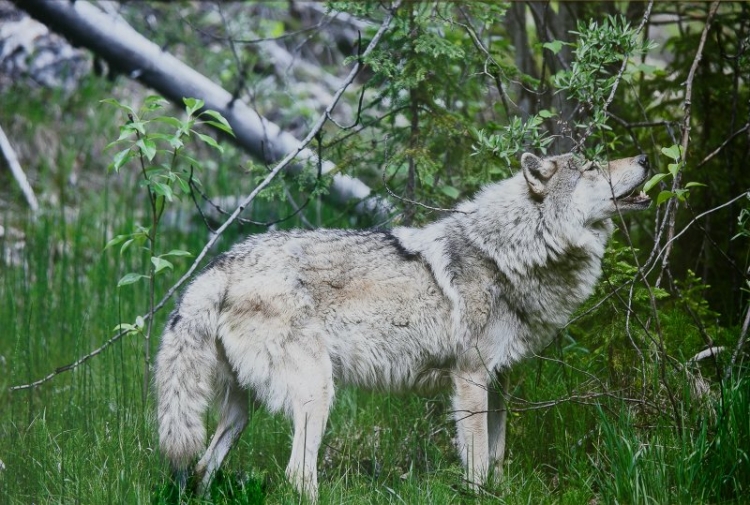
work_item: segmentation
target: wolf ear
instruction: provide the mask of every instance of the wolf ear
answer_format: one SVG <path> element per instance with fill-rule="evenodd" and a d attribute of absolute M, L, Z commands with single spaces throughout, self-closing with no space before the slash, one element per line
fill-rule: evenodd
<path fill-rule="evenodd" d="M 524 176 L 531 191 L 536 195 L 543 196 L 546 194 L 546 182 L 554 173 L 556 169 L 556 164 L 538 157 L 530 153 L 524 153 L 521 158 L 521 163 Z"/>

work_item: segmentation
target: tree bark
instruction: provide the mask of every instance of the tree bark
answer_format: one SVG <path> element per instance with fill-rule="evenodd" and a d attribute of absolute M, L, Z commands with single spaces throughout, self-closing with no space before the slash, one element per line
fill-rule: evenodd
<path fill-rule="evenodd" d="M 53 30 L 68 38 L 72 43 L 85 47 L 132 78 L 153 89 L 180 106 L 184 97 L 202 98 L 206 107 L 222 114 L 233 128 L 237 145 L 267 164 L 277 162 L 301 144 L 299 140 L 259 114 L 240 100 L 234 100 L 231 93 L 144 37 L 121 18 L 104 12 L 87 1 L 35 0 L 12 0 L 16 5 Z M 356 210 L 363 214 L 374 214 L 379 219 L 385 218 L 391 211 L 391 204 L 378 197 L 371 197 L 371 189 L 360 180 L 344 174 L 334 174 L 328 198 L 336 204 L 359 200 Z M 318 159 L 313 151 L 306 148 L 299 153 L 296 164 L 290 165 L 289 170 L 299 172 L 305 163 L 317 165 Z M 327 174 L 336 167 L 331 161 L 322 161 L 322 173 Z"/>

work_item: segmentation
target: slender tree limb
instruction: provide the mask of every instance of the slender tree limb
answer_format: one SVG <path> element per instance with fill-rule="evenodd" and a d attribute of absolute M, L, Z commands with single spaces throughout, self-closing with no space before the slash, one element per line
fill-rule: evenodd
<path fill-rule="evenodd" d="M 672 236 L 662 249 L 660 249 L 653 260 L 653 263 L 649 269 L 644 275 L 649 275 L 656 266 L 657 261 L 665 254 L 667 254 L 671 249 L 673 243 L 681 236 L 695 223 L 700 219 L 708 215 L 732 204 L 740 199 L 748 197 L 750 192 L 746 191 L 722 204 L 706 211 L 693 218 L 680 232 Z"/>
<path fill-rule="evenodd" d="M 319 133 L 327 121 L 328 116 L 335 107 L 348 86 L 352 83 L 362 67 L 361 58 L 354 66 L 326 109 L 320 116 L 308 134 L 295 149 L 286 154 L 281 161 L 277 163 L 264 179 L 239 205 L 229 217 L 215 232 L 207 242 L 185 274 L 169 289 L 159 303 L 155 305 L 153 310 L 143 316 L 144 322 L 152 319 L 155 313 L 161 310 L 182 285 L 190 279 L 211 248 L 218 240 L 227 228 L 231 225 L 263 189 L 267 187 L 280 172 L 285 169 L 302 153 L 307 150 L 307 146 Z M 129 333 L 128 331 L 120 331 L 98 348 L 68 365 L 58 368 L 39 380 L 26 384 L 10 387 L 11 391 L 23 390 L 38 386 L 52 379 L 63 372 L 72 370 L 104 351 L 108 347 Z M 379 29 L 362 54 L 362 58 L 366 57 L 373 51 L 388 28 L 402 0 L 398 0 L 391 7 L 388 14 Z"/>
<path fill-rule="evenodd" d="M 700 168 L 712 159 L 717 155 L 733 140 L 738 136 L 744 132 L 748 131 L 750 127 L 750 123 L 746 123 L 743 127 L 736 131 L 732 134 L 719 146 L 713 151 L 704 157 L 704 158 L 695 168 Z"/>
<path fill-rule="evenodd" d="M 690 138 L 692 111 L 692 96 L 693 84 L 698 66 L 702 58 L 706 40 L 714 17 L 720 4 L 720 0 L 714 0 L 709 9 L 696 53 L 686 81 L 684 104 L 685 113 L 682 126 L 682 135 L 680 144 L 681 150 L 681 168 L 674 177 L 671 190 L 673 193 L 680 188 L 682 176 Z M 667 233 L 667 242 L 665 246 L 660 273 L 655 282 L 655 286 L 659 287 L 665 271 L 668 267 L 675 229 L 676 212 L 678 203 L 676 197 L 667 201 L 667 208 L 664 218 L 668 222 Z"/>
<path fill-rule="evenodd" d="M 27 203 L 33 214 L 37 213 L 39 209 L 39 205 L 32 188 L 18 160 L 18 158 L 8 138 L 0 126 L 0 150 L 10 169 L 25 198 Z"/>

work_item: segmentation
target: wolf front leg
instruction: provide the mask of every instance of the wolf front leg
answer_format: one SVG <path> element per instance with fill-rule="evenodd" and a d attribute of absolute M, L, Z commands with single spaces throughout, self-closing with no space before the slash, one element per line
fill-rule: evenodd
<path fill-rule="evenodd" d="M 488 391 L 488 421 L 489 455 L 494 479 L 498 480 L 502 477 L 506 440 L 507 412 L 507 408 L 505 399 L 508 392 L 509 382 L 509 375 L 508 371 L 497 371 L 492 384 Z"/>
<path fill-rule="evenodd" d="M 489 459 L 488 431 L 487 426 L 488 398 L 487 389 L 488 379 L 487 372 L 483 370 L 479 372 L 463 373 L 458 371 L 453 378 L 454 386 L 453 405 L 458 437 L 458 448 L 465 466 L 467 480 L 474 489 L 478 489 L 486 480 L 488 473 Z"/>

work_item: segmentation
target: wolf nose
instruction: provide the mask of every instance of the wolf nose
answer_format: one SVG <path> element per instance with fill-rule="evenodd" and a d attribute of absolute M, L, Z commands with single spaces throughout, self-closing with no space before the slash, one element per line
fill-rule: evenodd
<path fill-rule="evenodd" d="M 642 166 L 647 169 L 649 168 L 649 164 L 647 156 L 645 154 L 641 154 L 635 158 L 636 163 L 640 164 Z"/>

